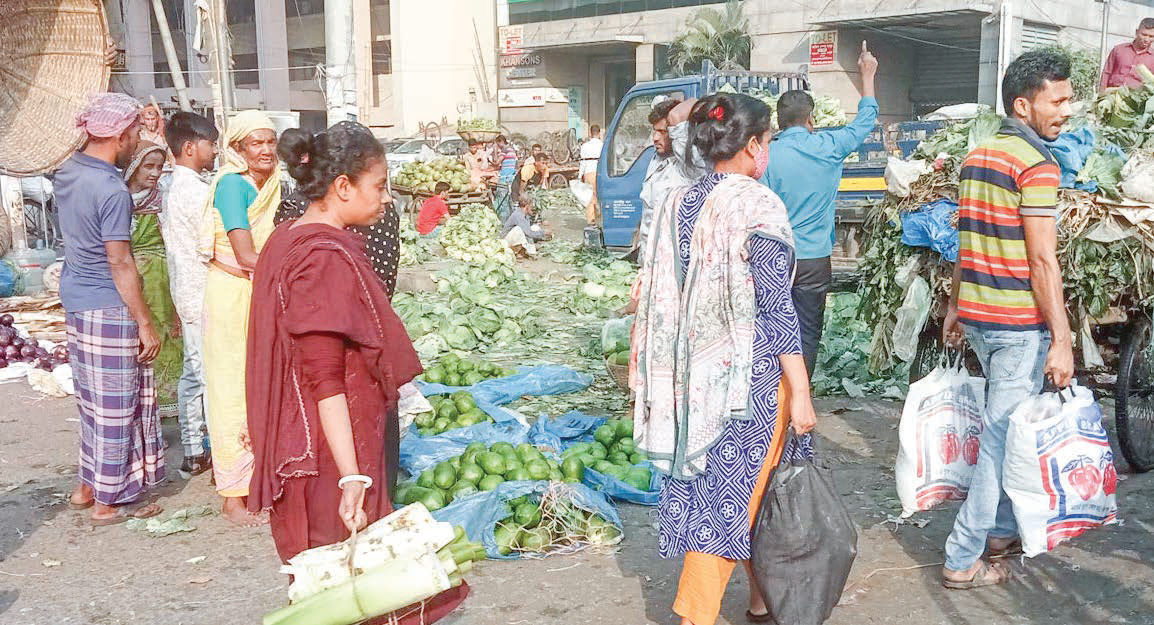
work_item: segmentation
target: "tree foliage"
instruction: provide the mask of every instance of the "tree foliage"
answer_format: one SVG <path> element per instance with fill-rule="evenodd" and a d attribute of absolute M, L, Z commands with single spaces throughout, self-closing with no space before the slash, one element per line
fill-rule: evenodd
<path fill-rule="evenodd" d="M 749 69 L 751 46 L 748 20 L 744 15 L 741 3 L 737 0 L 729 0 L 722 11 L 708 7 L 699 9 L 689 21 L 685 32 L 670 45 L 670 63 L 673 70 L 680 75 L 691 74 L 699 70 L 702 61 L 708 59 L 720 68 L 730 70 Z"/>
<path fill-rule="evenodd" d="M 1071 66 L 1071 85 L 1073 89 L 1075 100 L 1091 100 L 1095 97 L 1099 76 L 1099 51 L 1094 49 L 1077 47 L 1059 44 L 1053 44 L 1036 48 L 1061 54 L 1069 59 Z"/>

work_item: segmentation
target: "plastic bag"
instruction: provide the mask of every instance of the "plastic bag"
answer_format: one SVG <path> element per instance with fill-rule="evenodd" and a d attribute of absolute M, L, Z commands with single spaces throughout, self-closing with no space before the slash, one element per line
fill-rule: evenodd
<path fill-rule="evenodd" d="M 783 461 L 774 471 L 760 503 L 751 538 L 752 566 L 772 619 L 778 625 L 819 625 L 828 619 L 840 598 L 856 555 L 857 530 L 838 494 L 829 469 L 809 459 L 794 458 L 791 462 Z"/>
<path fill-rule="evenodd" d="M 1131 156 L 1121 171 L 1122 181 L 1119 188 L 1124 195 L 1137 201 L 1149 204 L 1154 204 L 1154 155 L 1138 152 Z"/>
<path fill-rule="evenodd" d="M 398 402 L 398 416 L 400 420 L 400 427 L 402 435 L 406 432 L 417 414 L 432 411 L 433 407 L 419 390 L 414 383 L 409 382 L 399 388 L 400 396 Z"/>
<path fill-rule="evenodd" d="M 1077 174 L 1082 168 L 1090 154 L 1094 151 L 1096 140 L 1093 130 L 1087 126 L 1076 130 L 1062 133 L 1053 141 L 1045 142 L 1060 168 L 1061 175 L 1060 188 L 1073 188 L 1094 193 L 1098 190 L 1098 184 L 1094 182 L 1076 182 Z"/>
<path fill-rule="evenodd" d="M 912 360 L 916 354 L 919 336 L 928 318 L 931 304 L 931 288 L 927 281 L 920 276 L 915 275 L 906 287 L 902 305 L 896 312 L 896 321 L 892 334 L 893 347 L 892 351 L 895 356 L 903 361 L 908 362 Z"/>
<path fill-rule="evenodd" d="M 18 289 L 22 290 L 19 271 L 18 273 L 13 262 L 9 260 L 0 261 L 0 297 L 9 297 L 15 295 Z"/>
<path fill-rule="evenodd" d="M 902 216 L 902 243 L 913 247 L 928 247 L 937 252 L 947 261 L 956 262 L 960 243 L 958 231 L 954 221 L 954 216 L 958 209 L 958 204 L 948 199 L 942 198 L 924 205 L 916 211 L 907 213 Z"/>
<path fill-rule="evenodd" d="M 528 427 L 516 421 L 508 422 L 486 422 L 467 427 L 449 430 L 439 435 L 427 437 L 417 435 L 415 426 L 410 426 L 408 434 L 401 439 L 397 465 L 411 475 L 416 475 L 438 463 L 463 453 L 468 444 L 475 442 L 481 442 L 487 445 L 501 441 L 516 445 L 528 440 Z"/>
<path fill-rule="evenodd" d="M 620 532 L 624 529 L 615 509 L 605 496 L 581 484 L 552 483 L 544 481 L 515 481 L 501 483 L 494 490 L 474 494 L 455 501 L 451 504 L 432 513 L 435 519 L 462 527 L 471 541 L 480 541 L 484 546 L 489 558 L 500 559 L 518 559 L 522 555 L 516 552 L 506 555 L 499 554 L 494 533 L 495 525 L 512 514 L 507 502 L 523 495 L 551 493 L 566 499 L 577 507 L 600 516 Z"/>
<path fill-rule="evenodd" d="M 908 197 L 911 192 L 911 186 L 923 175 L 931 171 L 932 167 L 925 160 L 917 159 L 907 161 L 890 155 L 887 160 L 884 176 L 889 193 L 898 197 Z"/>
<path fill-rule="evenodd" d="M 593 441 L 593 431 L 607 422 L 607 418 L 589 416 L 577 411 L 572 411 L 554 419 L 547 418 L 543 414 L 529 430 L 529 442 L 541 448 L 554 450 L 559 453 L 577 443 Z M 586 467 L 582 482 L 594 490 L 603 492 L 613 499 L 641 505 L 654 506 L 658 504 L 660 492 L 661 475 L 647 463 L 643 464 L 651 468 L 650 490 L 646 491 L 637 489 L 620 479 L 607 475 Z"/>
<path fill-rule="evenodd" d="M 616 319 L 610 319 L 603 325 L 601 335 L 602 352 L 604 355 L 624 351 L 628 352 L 630 348 L 630 338 L 634 319 L 634 315 L 629 315 Z"/>
<path fill-rule="evenodd" d="M 552 449 L 558 454 L 576 443 L 592 441 L 594 431 L 606 422 L 608 418 L 590 416 L 577 411 L 572 411 L 559 417 L 549 418 L 542 414 L 529 430 L 529 442 L 541 448 Z"/>
<path fill-rule="evenodd" d="M 969 376 L 959 360 L 954 367 L 939 366 L 928 375 L 910 386 L 899 425 L 899 448 L 894 470 L 899 498 L 903 508 L 902 516 L 907 517 L 920 510 L 929 510 L 945 501 L 965 499 L 977 460 L 983 423 L 982 418 L 985 401 L 985 378 Z"/>
<path fill-rule="evenodd" d="M 580 205 L 585 206 L 591 202 L 594 192 L 593 187 L 579 179 L 574 179 L 569 181 L 569 189 L 575 197 Z"/>
<path fill-rule="evenodd" d="M 1117 523 L 1117 508 L 1115 494 L 1117 475 L 1109 440 L 1101 423 L 1102 415 L 1100 406 L 1089 389 L 1075 385 L 1059 393 L 1045 393 L 1023 402 L 1010 416 L 1003 470 L 1003 488 L 1011 500 L 1025 554 L 1030 557 L 1049 551 L 1062 542 L 1099 526 Z"/>

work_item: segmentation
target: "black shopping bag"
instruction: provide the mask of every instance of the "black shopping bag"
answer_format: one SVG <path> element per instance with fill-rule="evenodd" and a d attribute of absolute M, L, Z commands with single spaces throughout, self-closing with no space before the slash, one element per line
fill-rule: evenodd
<path fill-rule="evenodd" d="M 752 567 L 775 625 L 819 625 L 829 618 L 843 591 L 856 555 L 857 531 L 835 488 L 830 470 L 810 459 L 790 459 L 788 452 L 773 473 L 761 501 L 752 532 Z M 791 430 L 786 445 L 787 453 L 794 445 L 794 434 Z"/>

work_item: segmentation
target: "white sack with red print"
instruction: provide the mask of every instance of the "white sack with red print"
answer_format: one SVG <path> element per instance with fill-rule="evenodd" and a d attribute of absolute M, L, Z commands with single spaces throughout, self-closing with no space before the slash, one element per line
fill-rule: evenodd
<path fill-rule="evenodd" d="M 1028 400 L 1018 407 L 1010 417 L 1002 485 L 1012 502 L 1025 554 L 1030 557 L 1049 551 L 1062 542 L 1093 528 L 1118 522 L 1115 492 L 1117 476 L 1110 444 L 1102 423 L 1101 409 L 1091 390 L 1076 385 L 1059 393 L 1045 393 Z"/>
<path fill-rule="evenodd" d="M 945 501 L 964 500 L 977 462 L 985 396 L 985 378 L 971 376 L 960 364 L 953 367 L 939 366 L 924 378 L 911 385 L 904 406 L 899 428 L 900 445 L 895 466 L 897 489 L 903 508 L 903 518 L 921 510 L 929 510 Z"/>

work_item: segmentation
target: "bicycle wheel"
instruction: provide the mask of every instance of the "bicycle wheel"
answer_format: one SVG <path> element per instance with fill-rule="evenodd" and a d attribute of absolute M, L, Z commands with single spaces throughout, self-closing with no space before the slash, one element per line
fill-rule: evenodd
<path fill-rule="evenodd" d="M 62 243 L 62 236 L 59 230 L 55 215 L 51 209 L 46 207 L 38 202 L 25 200 L 24 205 L 24 215 L 26 240 L 29 247 L 35 247 L 36 241 L 44 240 L 46 246 L 57 250 Z"/>
<path fill-rule="evenodd" d="M 1119 371 L 1115 388 L 1115 417 L 1119 443 L 1123 455 L 1132 469 L 1138 472 L 1145 472 L 1154 469 L 1154 343 L 1151 339 L 1154 326 L 1148 318 L 1139 318 L 1131 323 L 1123 339 L 1120 355 Z"/>
<path fill-rule="evenodd" d="M 562 173 L 554 173 L 550 175 L 547 186 L 549 190 L 556 190 L 566 188 L 568 187 L 568 178 Z"/>

